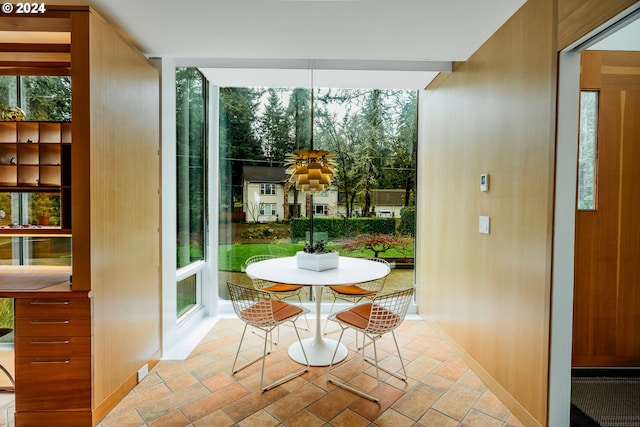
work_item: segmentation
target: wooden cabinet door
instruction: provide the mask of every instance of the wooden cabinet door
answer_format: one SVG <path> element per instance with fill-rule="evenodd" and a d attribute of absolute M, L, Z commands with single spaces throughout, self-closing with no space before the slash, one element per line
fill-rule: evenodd
<path fill-rule="evenodd" d="M 597 147 L 597 201 L 595 210 L 577 210 L 576 215 L 576 248 L 573 336 L 573 367 L 601 367 L 640 366 L 640 221 L 640 109 L 640 52 L 587 51 L 582 54 L 581 89 L 599 91 Z"/>

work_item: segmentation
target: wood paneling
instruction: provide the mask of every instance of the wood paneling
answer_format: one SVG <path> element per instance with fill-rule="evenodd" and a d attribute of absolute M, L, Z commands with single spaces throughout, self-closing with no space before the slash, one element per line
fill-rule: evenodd
<path fill-rule="evenodd" d="M 589 33 L 637 2 L 637 0 L 558 0 L 558 51 L 562 50 L 579 40 Z"/>
<path fill-rule="evenodd" d="M 90 152 L 88 158 L 89 198 L 91 289 L 94 296 L 94 406 L 98 405 L 156 354 L 160 351 L 160 255 L 159 150 L 159 74 L 153 66 L 98 15 L 91 13 L 89 21 L 90 129 Z"/>
<path fill-rule="evenodd" d="M 552 1 L 530 0 L 465 63 L 457 64 L 452 73 L 439 76 L 421 100 L 419 163 L 421 167 L 418 201 L 419 205 L 417 277 L 420 313 L 434 320 L 459 347 L 468 361 L 525 425 L 545 425 L 547 417 L 552 217 L 553 207 L 554 122 L 556 74 L 555 8 Z M 478 218 L 481 214 L 491 217 L 491 235 L 478 233 Z M 491 174 L 491 187 L 488 193 L 479 192 L 479 180 L 482 173 Z"/>
<path fill-rule="evenodd" d="M 588 51 L 582 53 L 582 89 L 599 90 L 597 209 L 593 211 L 576 211 L 576 252 L 574 303 L 573 365 L 583 367 L 640 366 L 640 293 L 637 282 L 640 275 L 640 230 L 637 219 L 640 214 L 640 172 L 637 166 L 640 161 L 640 57 L 639 52 L 610 52 Z"/>

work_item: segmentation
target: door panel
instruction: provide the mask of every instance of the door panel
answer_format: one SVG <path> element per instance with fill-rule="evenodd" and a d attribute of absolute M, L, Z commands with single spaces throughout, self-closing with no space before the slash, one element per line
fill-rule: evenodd
<path fill-rule="evenodd" d="M 576 248 L 573 343 L 573 367 L 640 366 L 640 203 L 640 52 L 626 52 L 585 51 L 582 57 L 581 89 L 599 91 L 597 198 L 596 211 L 576 211 Z"/>

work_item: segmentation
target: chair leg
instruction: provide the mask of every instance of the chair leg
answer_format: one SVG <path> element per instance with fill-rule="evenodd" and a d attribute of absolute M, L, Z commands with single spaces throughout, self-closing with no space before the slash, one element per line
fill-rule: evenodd
<path fill-rule="evenodd" d="M 337 380 L 331 377 L 332 373 L 331 373 L 334 363 L 338 348 L 345 330 L 345 328 L 342 328 L 336 349 L 332 357 L 331 363 L 327 371 L 327 381 L 330 382 L 339 387 L 352 392 L 375 403 L 379 403 L 379 398 L 373 396 L 344 383 Z M 378 389 L 379 387 L 379 377 L 378 379 Z"/>
<path fill-rule="evenodd" d="M 261 359 L 264 359 L 268 353 L 266 351 L 266 343 L 267 337 L 271 331 L 265 331 L 265 351 L 262 356 L 257 357 L 252 360 L 247 362 L 240 367 L 236 368 L 236 364 L 239 356 L 241 347 L 247 330 L 248 324 L 245 324 L 241 338 L 234 361 L 232 368 L 232 375 L 251 365 Z"/>
<path fill-rule="evenodd" d="M 15 392 L 15 382 L 12 376 L 8 370 L 2 365 L 0 363 L 0 370 L 2 370 L 11 382 L 12 386 L 4 387 L 0 387 L 0 391 L 9 392 Z"/>
<path fill-rule="evenodd" d="M 333 311 L 336 300 L 335 296 L 334 295 L 333 299 L 329 312 L 327 315 L 323 329 L 323 335 L 327 335 L 329 333 L 334 331 L 327 332 L 327 329 L 326 331 L 329 321 L 329 315 L 333 313 Z"/>
<path fill-rule="evenodd" d="M 308 363 L 303 367 L 277 380 L 266 386 L 263 386 L 264 368 L 265 362 L 264 358 L 262 364 L 261 385 L 262 391 L 265 392 L 296 377 L 308 372 L 310 366 L 309 363 L 304 346 L 301 345 L 302 350 L 305 360 Z M 299 342 L 301 342 L 301 338 L 297 327 L 295 323 L 296 319 L 291 321 L 293 325 L 295 331 Z M 266 339 L 265 341 L 265 351 L 266 349 Z"/>
<path fill-rule="evenodd" d="M 401 363 L 402 370 L 404 375 L 401 375 L 396 372 L 392 371 L 377 363 L 376 347 L 375 342 L 379 337 L 372 338 L 372 341 L 374 349 L 375 360 L 372 360 L 364 356 L 365 361 L 373 365 L 387 373 L 403 381 L 407 382 L 407 376 L 404 363 L 399 349 L 395 335 L 393 331 L 391 332 L 397 352 L 399 358 Z"/>
<path fill-rule="evenodd" d="M 310 327 L 306 313 L 303 316 L 305 320 L 306 324 L 306 330 L 304 327 L 303 330 L 308 331 L 310 330 Z M 297 296 L 301 307 L 303 305 L 300 294 L 298 291 Z"/>

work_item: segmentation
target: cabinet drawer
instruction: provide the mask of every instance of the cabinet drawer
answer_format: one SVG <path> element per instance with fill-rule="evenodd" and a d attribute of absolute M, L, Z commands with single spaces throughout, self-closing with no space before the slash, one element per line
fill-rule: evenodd
<path fill-rule="evenodd" d="M 34 337 L 30 336 L 28 337 L 16 337 L 15 342 L 15 352 L 20 356 L 91 356 L 91 337 Z"/>
<path fill-rule="evenodd" d="M 15 395 L 15 406 L 17 411 L 58 410 L 62 408 L 69 409 L 91 409 L 91 357 L 26 357 L 20 356 L 16 357 L 15 374 L 16 382 L 19 386 L 19 390 Z"/>
<path fill-rule="evenodd" d="M 88 337 L 91 336 L 91 319 L 88 317 L 75 317 L 63 316 L 55 317 L 47 315 L 40 317 L 35 316 L 31 318 L 25 317 L 16 317 L 15 322 L 15 332 L 16 338 L 23 337 L 49 337 L 82 336 Z"/>
<path fill-rule="evenodd" d="M 40 297 L 36 298 L 17 298 L 15 301 L 15 317 L 52 316 L 90 316 L 91 299 L 87 298 L 53 298 Z"/>

